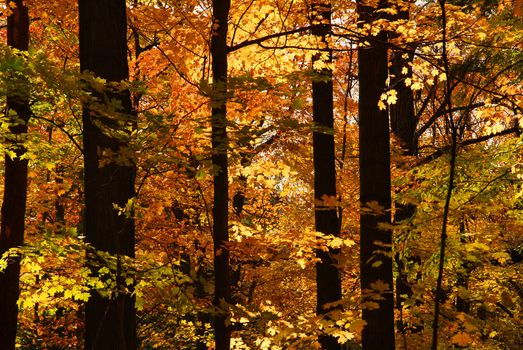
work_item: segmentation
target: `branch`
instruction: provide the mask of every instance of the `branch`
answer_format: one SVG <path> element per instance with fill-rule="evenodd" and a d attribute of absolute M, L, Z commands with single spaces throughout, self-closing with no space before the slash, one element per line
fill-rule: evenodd
<path fill-rule="evenodd" d="M 447 114 L 465 110 L 468 111 L 480 107 L 484 106 L 486 104 L 483 102 L 477 102 L 479 103 L 470 104 L 465 106 L 453 107 L 452 110 L 443 110 L 444 105 L 442 104 L 434 114 L 421 128 L 415 132 L 415 137 L 420 137 L 438 118 L 444 115 L 449 115 Z"/>
<path fill-rule="evenodd" d="M 235 27 L 233 33 L 231 40 L 231 45 L 233 44 L 235 39 L 238 28 L 240 28 L 240 23 L 253 4 L 255 0 L 251 0 L 251 1 L 246 7 L 242 13 L 239 17 Z M 252 32 L 256 32 L 259 26 L 267 17 L 267 14 L 266 17 L 261 20 L 256 27 L 256 29 Z"/>
<path fill-rule="evenodd" d="M 201 87 L 197 84 L 191 81 L 178 67 L 173 61 L 166 53 L 163 49 L 158 46 L 156 47 L 162 55 L 166 59 L 176 72 L 180 78 L 181 78 L 190 85 L 201 91 Z"/>
<path fill-rule="evenodd" d="M 471 145 L 479 143 L 486 141 L 495 137 L 507 135 L 512 134 L 516 134 L 520 133 L 520 129 L 516 126 L 511 128 L 500 131 L 500 132 L 482 136 L 476 138 L 470 139 L 463 141 L 458 144 L 460 146 L 464 146 Z M 433 153 L 419 160 L 416 165 L 418 166 L 426 164 L 438 158 L 447 152 L 451 147 L 447 145 L 446 147 L 439 149 Z"/>
<path fill-rule="evenodd" d="M 74 138 L 67 130 L 65 130 L 63 126 L 58 124 L 52 120 L 50 119 L 33 114 L 32 117 L 35 119 L 39 119 L 47 122 L 56 127 L 63 132 L 78 149 L 83 155 L 83 149 L 80 145 Z"/>
<path fill-rule="evenodd" d="M 519 297 L 523 300 L 523 289 L 517 282 L 513 280 L 508 280 L 509 284 L 515 289 Z"/>
<path fill-rule="evenodd" d="M 312 28 L 311 26 L 307 26 L 305 27 L 299 28 L 286 31 L 278 33 L 271 34 L 260 38 L 249 40 L 247 40 L 233 46 L 228 47 L 228 51 L 229 53 L 237 50 L 241 48 L 255 44 L 259 44 L 270 39 L 276 38 L 289 35 L 308 31 Z"/>
<path fill-rule="evenodd" d="M 500 302 L 497 302 L 496 305 L 497 306 L 503 311 L 510 317 L 513 318 L 514 316 L 514 314 L 504 305 Z"/>
<path fill-rule="evenodd" d="M 438 118 L 446 114 L 445 107 L 445 103 L 442 103 L 435 112 L 424 125 L 420 127 L 420 129 L 415 132 L 415 137 L 416 139 L 420 137 Z M 430 97 L 436 93 L 436 84 L 433 84 L 434 90 L 432 88 L 424 102 L 424 104 L 421 109 L 417 116 L 418 120 L 420 120 L 422 111 L 427 108 Z M 452 93 L 457 86 L 459 84 L 457 83 L 453 85 L 449 85 L 449 93 Z"/>

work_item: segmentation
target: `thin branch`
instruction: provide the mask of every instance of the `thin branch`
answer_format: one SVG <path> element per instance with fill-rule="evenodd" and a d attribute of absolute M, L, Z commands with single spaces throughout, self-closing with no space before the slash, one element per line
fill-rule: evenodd
<path fill-rule="evenodd" d="M 236 35 L 238 28 L 240 28 L 240 23 L 246 14 L 252 6 L 254 2 L 254 0 L 251 0 L 251 1 L 246 7 L 240 16 L 238 20 L 234 29 L 233 34 L 231 40 L 231 46 L 233 45 Z M 264 19 L 262 19 L 262 21 L 260 23 L 264 21 Z M 257 30 L 253 31 L 256 32 L 256 31 Z"/>
<path fill-rule="evenodd" d="M 504 305 L 500 302 L 497 302 L 496 305 L 497 306 L 503 311 L 510 317 L 513 318 L 514 316 L 514 314 Z"/>
<path fill-rule="evenodd" d="M 471 145 L 483 142 L 499 136 L 503 136 L 513 134 L 517 134 L 521 132 L 518 126 L 510 128 L 500 131 L 500 132 L 482 136 L 475 138 L 462 141 L 458 143 L 458 146 L 464 146 Z M 433 153 L 419 160 L 416 164 L 418 166 L 426 164 L 438 158 L 443 155 L 452 148 L 450 145 L 445 147 L 437 150 Z"/>
<path fill-rule="evenodd" d="M 198 91 L 202 91 L 199 85 L 193 82 L 187 78 L 186 74 L 182 72 L 172 60 L 165 52 L 163 49 L 158 46 L 157 48 L 159 51 L 170 64 L 181 78 L 190 85 L 198 89 Z"/>
<path fill-rule="evenodd" d="M 271 34 L 260 38 L 249 40 L 244 41 L 228 48 L 228 52 L 232 52 L 244 47 L 246 47 L 255 44 L 260 44 L 266 41 L 271 39 L 294 34 L 299 33 L 305 32 L 311 29 L 311 26 L 305 26 L 307 27 L 302 27 L 278 33 Z"/>
<path fill-rule="evenodd" d="M 419 138 L 425 131 L 433 125 L 436 120 L 442 116 L 446 115 L 445 106 L 445 102 L 438 107 L 438 108 L 434 114 L 430 117 L 428 121 L 415 132 L 415 138 Z M 456 88 L 458 84 L 457 83 L 452 86 L 450 86 L 450 90 L 449 93 L 453 93 L 451 92 Z M 430 95 L 424 100 L 428 103 Z M 430 92 L 433 92 L 432 97 L 434 97 L 435 92 L 435 88 L 434 90 Z M 421 117 L 421 113 L 419 113 L 417 117 Z M 422 107 L 427 107 L 427 105 L 426 105 Z M 436 84 L 433 85 L 436 86 Z"/>
<path fill-rule="evenodd" d="M 63 126 L 58 124 L 52 120 L 44 117 L 35 115 L 33 113 L 32 118 L 42 120 L 56 127 L 63 132 L 81 153 L 84 154 L 83 149 L 80 145 L 74 138 L 67 130 L 65 130 Z"/>
<path fill-rule="evenodd" d="M 461 111 L 469 111 L 475 108 L 481 107 L 485 105 L 484 101 L 463 106 L 455 107 L 451 110 L 444 110 L 445 106 L 446 105 L 442 104 L 430 119 L 419 129 L 415 132 L 415 137 L 420 137 L 438 118 L 445 115 L 456 112 Z"/>

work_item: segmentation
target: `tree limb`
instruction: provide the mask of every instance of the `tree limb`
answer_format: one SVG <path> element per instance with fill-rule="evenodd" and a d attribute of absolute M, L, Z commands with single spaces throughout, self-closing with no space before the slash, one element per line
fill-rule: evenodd
<path fill-rule="evenodd" d="M 518 126 L 516 126 L 511 128 L 500 131 L 500 132 L 482 136 L 475 138 L 462 141 L 458 143 L 458 146 L 464 146 L 471 145 L 479 143 L 486 141 L 495 137 L 513 134 L 517 134 L 521 131 Z M 422 165 L 429 163 L 429 162 L 438 158 L 444 154 L 450 149 L 450 145 L 445 147 L 437 150 L 433 153 L 421 159 L 417 162 L 417 166 Z"/>
<path fill-rule="evenodd" d="M 241 48 L 255 44 L 259 44 L 263 42 L 271 39 L 289 35 L 298 33 L 305 32 L 311 29 L 311 26 L 305 26 L 307 27 L 303 27 L 290 30 L 278 33 L 271 34 L 260 38 L 249 40 L 244 41 L 235 45 L 228 47 L 228 51 L 229 53 L 237 50 Z"/>

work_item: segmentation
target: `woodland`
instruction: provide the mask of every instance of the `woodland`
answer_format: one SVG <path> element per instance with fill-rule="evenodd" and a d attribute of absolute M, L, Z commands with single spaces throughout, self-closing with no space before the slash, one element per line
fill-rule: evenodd
<path fill-rule="evenodd" d="M 135 350 L 139 349 L 242 350 L 322 349 L 326 350 L 523 349 L 523 1 L 511 0 L 8 0 L 0 4 L 0 186 L 1 199 L 0 262 L 0 350 L 35 349 Z"/>

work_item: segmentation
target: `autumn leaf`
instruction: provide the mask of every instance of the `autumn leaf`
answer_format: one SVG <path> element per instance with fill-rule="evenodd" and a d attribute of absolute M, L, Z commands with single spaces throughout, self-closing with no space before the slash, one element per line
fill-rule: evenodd
<path fill-rule="evenodd" d="M 389 291 L 389 285 L 381 280 L 377 280 L 376 282 L 371 283 L 371 286 L 372 290 L 382 294 L 385 292 Z"/>
<path fill-rule="evenodd" d="M 471 336 L 467 333 L 463 332 L 459 332 L 451 338 L 451 342 L 456 345 L 463 347 L 465 347 L 473 344 L 474 341 Z"/>

